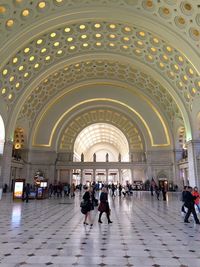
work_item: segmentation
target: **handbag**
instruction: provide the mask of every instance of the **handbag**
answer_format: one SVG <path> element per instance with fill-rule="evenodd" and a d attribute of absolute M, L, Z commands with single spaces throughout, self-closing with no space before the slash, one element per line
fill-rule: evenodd
<path fill-rule="evenodd" d="M 80 204 L 81 209 L 82 208 L 85 208 L 87 206 L 87 202 L 83 200 L 82 200 Z"/>
<path fill-rule="evenodd" d="M 91 203 L 90 208 L 92 210 L 94 210 L 94 206 L 93 203 Z"/>

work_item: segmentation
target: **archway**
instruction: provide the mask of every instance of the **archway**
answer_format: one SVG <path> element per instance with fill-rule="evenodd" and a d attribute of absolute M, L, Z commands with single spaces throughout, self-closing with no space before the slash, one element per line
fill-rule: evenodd
<path fill-rule="evenodd" d="M 124 134 L 116 127 L 110 124 L 106 123 L 95 123 L 83 129 L 78 135 L 74 144 L 74 153 L 80 160 L 82 152 L 83 153 L 85 161 L 93 161 L 93 155 L 95 155 L 95 161 L 106 161 L 106 155 L 108 153 L 107 160 L 112 161 L 128 161 L 129 157 L 129 145 L 127 140 Z"/>
<path fill-rule="evenodd" d="M 74 162 L 79 161 L 88 163 L 89 162 L 93 162 L 93 168 L 86 168 L 82 169 L 81 174 L 82 180 L 84 184 L 90 183 L 94 181 L 100 184 L 103 183 L 116 183 L 121 182 L 126 180 L 131 182 L 131 171 L 127 170 L 125 171 L 121 169 L 120 162 L 129 162 L 130 158 L 130 145 L 124 133 L 117 127 L 112 124 L 104 122 L 98 122 L 89 125 L 80 131 L 75 140 L 73 148 Z M 74 172 L 73 180 L 79 179 L 79 171 Z M 115 165 L 117 161 L 120 165 Z M 106 165 L 109 161 L 109 167 Z"/>

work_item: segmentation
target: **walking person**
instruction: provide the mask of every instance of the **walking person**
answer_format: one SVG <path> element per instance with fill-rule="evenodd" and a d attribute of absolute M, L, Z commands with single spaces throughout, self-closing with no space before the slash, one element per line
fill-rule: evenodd
<path fill-rule="evenodd" d="M 161 185 L 161 189 L 163 197 L 163 201 L 166 201 L 167 188 L 164 184 L 162 187 Z"/>
<path fill-rule="evenodd" d="M 64 198 L 67 198 L 69 195 L 68 190 L 69 192 L 68 184 L 65 184 L 63 188 L 64 194 Z"/>
<path fill-rule="evenodd" d="M 195 201 L 196 197 L 192 195 L 192 187 L 188 186 L 188 187 L 185 194 L 185 201 L 184 206 L 187 207 L 188 210 L 185 216 L 184 222 L 186 223 L 190 223 L 189 222 L 188 220 L 190 215 L 192 212 L 195 222 L 197 223 L 195 224 L 200 224 L 200 223 L 195 210 Z"/>
<path fill-rule="evenodd" d="M 53 186 L 54 185 L 50 184 L 48 190 L 49 198 L 51 198 L 53 193 Z"/>
<path fill-rule="evenodd" d="M 151 196 L 155 195 L 153 194 L 155 186 L 155 181 L 153 177 L 152 177 L 150 185 Z"/>
<path fill-rule="evenodd" d="M 83 224 L 88 225 L 89 223 L 91 227 L 93 224 L 91 218 L 91 216 L 90 211 L 94 209 L 94 207 L 92 203 L 92 197 L 90 189 L 87 187 L 85 187 L 85 191 L 86 190 L 83 196 L 83 201 L 81 203 L 81 211 L 85 216 Z"/>
<path fill-rule="evenodd" d="M 119 191 L 119 195 L 121 198 L 122 187 L 123 186 L 119 183 L 118 189 Z"/>
<path fill-rule="evenodd" d="M 124 185 L 122 188 L 122 193 L 125 198 L 126 195 L 126 191 Z"/>
<path fill-rule="evenodd" d="M 115 191 L 116 187 L 115 187 L 114 183 L 112 183 L 111 188 L 112 193 L 112 197 L 115 197 Z"/>
<path fill-rule="evenodd" d="M 198 188 L 195 186 L 192 192 L 192 195 L 196 197 L 195 202 L 195 206 L 197 207 L 199 214 L 200 212 L 200 195 L 198 191 Z"/>
<path fill-rule="evenodd" d="M 76 188 L 74 183 L 72 183 L 70 191 L 71 193 L 71 198 L 75 197 L 75 192 Z"/>
<path fill-rule="evenodd" d="M 108 192 L 106 187 L 104 187 L 103 186 L 102 191 L 100 195 L 100 204 L 98 208 L 99 213 L 100 211 L 98 222 L 101 223 L 102 223 L 101 219 L 103 212 L 105 212 L 107 217 L 108 223 L 109 224 L 113 222 L 110 219 L 110 209 L 108 201 Z"/>
<path fill-rule="evenodd" d="M 185 213 L 186 214 L 184 203 L 185 203 L 185 197 L 187 189 L 187 186 L 184 186 L 181 197 L 181 202 L 182 200 L 183 204 L 181 208 L 181 212 Z"/>
<path fill-rule="evenodd" d="M 31 184 L 27 183 L 25 189 L 25 197 L 26 203 L 28 203 L 30 192 L 30 185 Z"/>
<path fill-rule="evenodd" d="M 155 192 L 157 199 L 158 200 L 159 200 L 160 190 L 158 186 L 156 184 L 155 186 Z"/>

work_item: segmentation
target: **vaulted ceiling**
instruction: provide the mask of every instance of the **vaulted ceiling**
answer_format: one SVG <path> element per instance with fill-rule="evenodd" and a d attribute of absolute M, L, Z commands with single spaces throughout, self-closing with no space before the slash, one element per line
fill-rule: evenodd
<path fill-rule="evenodd" d="M 150 146 L 169 146 L 174 143 L 173 136 L 179 127 L 184 127 L 188 139 L 192 138 L 193 126 L 191 115 L 194 109 L 194 104 L 200 95 L 200 63 L 199 59 L 200 49 L 200 5 L 197 0 L 191 1 L 163 0 L 154 1 L 148 0 L 141 1 L 135 0 L 36 0 L 32 1 L 18 0 L 0 1 L 0 40 L 1 44 L 0 53 L 1 62 L 0 69 L 0 111 L 5 122 L 7 138 L 13 135 L 15 127 L 24 128 L 27 134 L 29 146 L 63 149 L 73 146 L 74 138 L 70 139 L 67 133 L 73 121 L 87 113 L 89 118 L 81 121 L 79 130 L 93 123 L 103 122 L 100 115 L 93 115 L 97 118 L 92 120 L 92 114 L 99 114 L 100 109 L 104 115 L 104 121 L 111 122 L 111 115 L 104 114 L 119 114 L 125 118 L 129 118 L 131 128 L 137 130 L 142 141 L 145 139 Z M 123 132 L 123 128 L 119 123 L 119 127 Z M 72 135 L 77 136 L 76 130 Z M 42 136 L 45 130 L 46 136 Z M 133 138 L 136 146 L 137 141 Z"/>

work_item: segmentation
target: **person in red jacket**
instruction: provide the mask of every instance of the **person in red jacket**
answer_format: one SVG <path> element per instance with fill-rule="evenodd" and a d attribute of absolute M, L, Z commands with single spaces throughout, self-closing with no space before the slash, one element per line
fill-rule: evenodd
<path fill-rule="evenodd" d="M 185 216 L 184 222 L 186 223 L 190 223 L 189 222 L 188 218 L 189 219 L 191 212 L 193 215 L 193 217 L 196 223 L 196 224 L 200 224 L 199 220 L 196 213 L 194 205 L 195 205 L 195 201 L 196 197 L 192 195 L 192 187 L 188 186 L 188 187 L 185 194 L 184 205 L 188 210 Z"/>
<path fill-rule="evenodd" d="M 192 192 L 192 195 L 196 197 L 195 200 L 195 204 L 197 207 L 200 214 L 200 195 L 198 191 L 198 188 L 196 187 L 195 186 Z"/>

